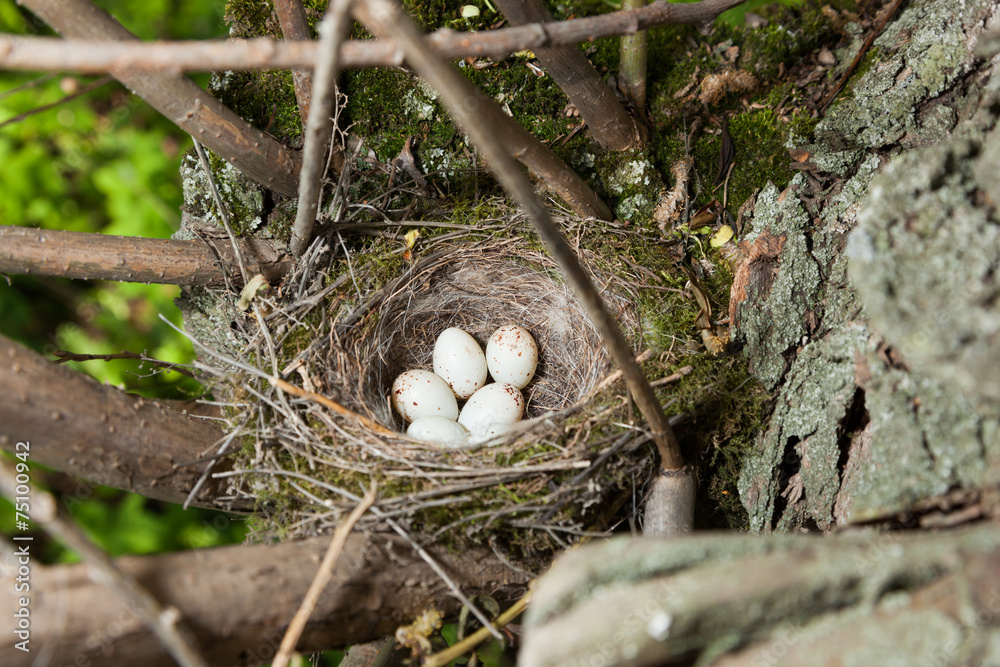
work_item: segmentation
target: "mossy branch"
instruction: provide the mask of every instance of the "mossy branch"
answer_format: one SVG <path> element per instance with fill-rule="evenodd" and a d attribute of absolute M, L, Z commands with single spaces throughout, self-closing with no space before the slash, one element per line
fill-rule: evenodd
<path fill-rule="evenodd" d="M 127 66 L 144 70 L 165 70 L 169 72 L 236 71 L 278 69 L 310 69 L 315 66 L 319 47 L 316 41 L 301 42 L 295 41 L 277 42 L 268 38 L 219 42 L 165 42 L 132 43 L 110 42 L 100 36 L 66 40 L 0 35 L 0 68 L 51 71 L 106 72 Z M 690 4 L 672 4 L 659 0 L 641 9 L 548 23 L 534 23 L 517 27 L 471 33 L 439 30 L 425 39 L 438 56 L 448 59 L 482 56 L 498 59 L 519 51 L 574 45 L 604 37 L 626 35 L 662 25 L 694 25 L 702 30 L 707 29 L 719 14 L 741 4 L 745 0 L 705 0 Z M 350 40 L 341 45 L 340 63 L 344 69 L 397 66 L 403 62 L 403 52 L 390 40 Z M 25 5 L 50 3 L 54 0 L 24 0 Z"/>
<path fill-rule="evenodd" d="M 618 151 L 626 150 L 640 143 L 641 134 L 632 118 L 613 92 L 583 53 L 574 46 L 538 48 L 533 51 L 548 73 L 566 94 L 586 122 L 594 137 L 605 148 Z M 533 23 L 551 23 L 552 16 L 541 0 L 498 0 L 497 4 L 512 25 L 523 25 Z"/>
<path fill-rule="evenodd" d="M 301 162 L 299 154 L 289 149 L 270 136 L 253 127 L 173 67 L 170 71 L 152 72 L 141 68 L 129 60 L 120 60 L 108 66 L 108 71 L 167 118 L 189 133 L 253 180 L 281 194 L 290 196 L 296 194 Z M 120 42 L 138 42 L 137 38 L 108 13 L 87 0 L 21 0 L 22 4 L 63 35 L 74 38 Z"/>

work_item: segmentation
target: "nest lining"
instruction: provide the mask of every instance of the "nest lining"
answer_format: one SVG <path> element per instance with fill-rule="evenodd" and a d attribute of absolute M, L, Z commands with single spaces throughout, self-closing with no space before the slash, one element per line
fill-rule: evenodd
<path fill-rule="evenodd" d="M 380 513 L 398 518 L 427 542 L 482 543 L 483 534 L 511 532 L 522 554 L 561 547 L 595 527 L 594 516 L 611 496 L 625 494 L 647 477 L 652 465 L 644 431 L 631 426 L 624 387 L 619 383 L 592 401 L 595 388 L 604 387 L 612 367 L 599 336 L 550 258 L 538 251 L 522 221 L 511 220 L 511 236 L 484 241 L 470 234 L 465 243 L 454 243 L 418 261 L 358 307 L 355 285 L 368 282 L 359 263 L 354 261 L 354 278 L 307 282 L 299 276 L 288 277 L 288 303 L 276 305 L 267 319 L 268 336 L 254 336 L 273 339 L 277 357 L 261 367 L 297 368 L 298 384 L 309 385 L 360 416 L 355 419 L 341 417 L 318 405 L 285 396 L 237 372 L 227 380 L 257 397 L 243 413 L 246 445 L 234 464 L 243 473 L 232 478 L 234 494 L 251 492 L 277 510 L 265 525 L 291 538 L 331 531 L 371 478 L 380 482 Z M 539 344 L 539 368 L 526 389 L 527 417 L 506 438 L 482 448 L 448 449 L 371 429 L 367 419 L 399 432 L 404 426 L 387 399 L 393 378 L 406 368 L 429 368 L 435 338 L 448 326 L 462 327 L 481 343 L 504 323 L 528 328 Z M 622 277 L 593 272 L 607 303 L 629 333 L 638 329 L 635 296 L 622 289 Z M 309 342 L 289 351 L 292 330 L 309 329 Z M 345 264 L 328 256 L 324 261 L 335 271 Z M 371 529 L 385 521 L 370 515 L 364 520 Z M 314 256 L 301 265 L 319 265 Z"/>
<path fill-rule="evenodd" d="M 552 276 L 554 268 L 550 259 L 538 253 L 512 253 L 501 247 L 492 249 L 459 247 L 424 266 L 418 274 L 401 279 L 378 308 L 375 326 L 359 341 L 354 356 L 368 361 L 351 404 L 359 411 L 396 430 L 405 430 L 402 421 L 387 401 L 393 380 L 403 371 L 416 368 L 430 369 L 434 344 L 440 333 L 449 327 L 459 327 L 471 335 L 483 348 L 494 330 L 510 323 L 527 329 L 539 345 L 539 360 L 535 375 L 523 392 L 526 401 L 525 420 L 537 419 L 576 404 L 611 370 L 610 360 L 585 311 L 566 285 Z M 330 384 L 344 384 L 341 378 L 330 377 Z M 624 303 L 615 304 L 624 310 Z"/>

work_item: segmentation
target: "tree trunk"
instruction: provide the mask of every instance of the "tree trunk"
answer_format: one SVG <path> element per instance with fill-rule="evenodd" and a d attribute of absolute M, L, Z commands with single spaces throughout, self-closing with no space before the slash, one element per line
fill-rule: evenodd
<path fill-rule="evenodd" d="M 995 1 L 979 0 L 958 6 L 945 0 L 911 1 L 873 44 L 880 56 L 817 126 L 812 143 L 795 150 L 801 172 L 783 191 L 769 185 L 757 197 L 730 297 L 733 332 L 759 381 L 776 394 L 775 406 L 767 427 L 744 464 L 739 486 L 752 531 L 769 536 L 684 537 L 678 540 L 608 543 L 566 555 L 537 584 L 519 665 L 569 665 L 598 656 L 607 665 L 719 664 L 729 667 L 769 664 L 1000 664 L 1000 550 L 996 521 L 1000 516 L 1000 377 L 997 357 L 1000 239 L 995 210 L 1000 198 L 1000 132 L 996 128 L 1000 96 L 995 45 L 973 53 L 981 32 L 1000 18 Z M 863 531 L 857 525 L 933 529 L 978 521 L 978 526 L 927 535 Z M 828 539 L 791 538 L 778 532 L 835 531 Z"/>

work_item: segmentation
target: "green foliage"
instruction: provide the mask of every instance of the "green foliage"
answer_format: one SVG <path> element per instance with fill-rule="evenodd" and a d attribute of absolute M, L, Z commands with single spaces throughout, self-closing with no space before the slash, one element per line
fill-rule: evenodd
<path fill-rule="evenodd" d="M 93 83 L 98 77 L 74 75 L 40 76 L 0 71 L 0 123 L 12 121 L 0 128 L 0 163 L 4 164 L 0 217 L 3 224 L 58 230 L 167 238 L 178 225 L 181 197 L 178 169 L 187 135 L 117 84 L 109 82 L 80 97 L 61 103 L 68 95 Z M 172 301 L 180 291 L 175 287 L 127 283 L 111 284 L 18 276 L 0 282 L 0 332 L 46 354 L 57 348 L 92 354 L 141 352 L 166 361 L 186 363 L 194 357 L 189 341 L 159 320 L 160 313 L 179 326 L 180 316 Z M 186 510 L 118 491 L 82 484 L 61 499 L 76 520 L 100 546 L 113 555 L 197 548 L 242 541 L 245 526 L 220 513 Z M 142 39 L 223 37 L 222 2 L 108 0 L 100 3 Z M 94 361 L 72 365 L 100 379 L 150 397 L 183 397 L 200 391 L 198 384 L 173 372 L 151 374 L 150 366 L 128 361 Z M 50 31 L 10 0 L 0 0 L 0 32 L 46 36 Z M 13 513 L 6 501 L 0 501 L 0 533 L 13 533 Z M 49 561 L 71 561 L 75 556 L 53 542 L 46 556 Z M 38 113 L 31 112 L 49 104 L 56 106 Z M 36 480 L 47 476 L 38 466 Z"/>
<path fill-rule="evenodd" d="M 95 77 L 68 75 L 41 78 L 28 74 L 4 72 L 0 77 L 0 122 L 13 121 L 0 128 L 0 160 L 4 165 L 4 196 L 0 198 L 0 219 L 5 224 L 62 230 L 160 238 L 168 237 L 178 225 L 181 196 L 178 168 L 186 135 L 116 83 L 108 83 L 81 97 L 60 104 L 66 96 L 95 82 Z M 139 352 L 173 362 L 189 362 L 194 356 L 189 342 L 158 319 L 161 313 L 177 325 L 181 317 L 172 301 L 179 292 L 177 288 L 131 284 L 102 285 L 21 276 L 8 285 L 0 281 L 0 332 L 43 352 L 57 347 L 88 354 Z M 177 3 L 161 0 L 137 4 L 120 0 L 103 5 L 142 38 L 215 37 L 222 34 L 221 3 Z M 149 395 L 180 397 L 199 391 L 197 384 L 172 372 L 148 378 L 148 370 L 133 362 L 89 362 L 78 367 L 99 379 Z M 0 0 L 0 30 L 25 34 L 44 34 L 48 32 L 7 0 Z M 45 105 L 56 105 L 40 114 L 31 112 Z"/>

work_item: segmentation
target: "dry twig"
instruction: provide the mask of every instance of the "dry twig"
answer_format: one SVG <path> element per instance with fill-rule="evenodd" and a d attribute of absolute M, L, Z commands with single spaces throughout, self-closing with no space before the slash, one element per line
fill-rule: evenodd
<path fill-rule="evenodd" d="M 219 42 L 170 42 L 130 43 L 108 42 L 97 37 L 71 40 L 2 36 L 0 40 L 0 68 L 55 71 L 105 72 L 127 66 L 139 69 L 178 72 L 267 69 L 310 69 L 316 66 L 319 46 L 316 42 L 277 42 L 268 38 Z M 516 27 L 470 34 L 441 29 L 427 37 L 427 44 L 442 58 L 489 57 L 497 60 L 517 51 L 574 45 L 604 37 L 632 34 L 637 31 L 664 25 L 694 25 L 704 30 L 723 12 L 744 2 L 740 0 L 705 0 L 690 4 L 673 4 L 658 0 L 645 8 L 549 23 L 534 23 Z M 392 40 L 351 40 L 341 46 L 341 66 L 345 69 L 399 66 L 404 61 L 401 49 Z M 26 4 L 40 0 L 24 0 Z"/>
<path fill-rule="evenodd" d="M 314 579 L 287 629 L 278 651 L 272 663 L 272 667 L 286 667 L 293 651 L 317 603 L 320 596 L 330 579 L 339 557 L 353 528 L 361 517 L 375 503 L 377 487 L 374 483 L 359 504 L 336 530 Z"/>
<path fill-rule="evenodd" d="M 316 103 L 312 105 L 306 127 L 302 169 L 298 189 L 298 205 L 290 245 L 293 255 L 301 256 L 309 245 L 317 213 L 322 180 L 326 165 L 326 156 L 333 133 L 332 118 L 337 92 L 336 82 L 339 71 L 339 45 L 347 35 L 352 23 L 349 13 L 352 0 L 331 0 L 326 16 L 320 26 L 320 50 L 315 72 L 315 89 Z"/>

